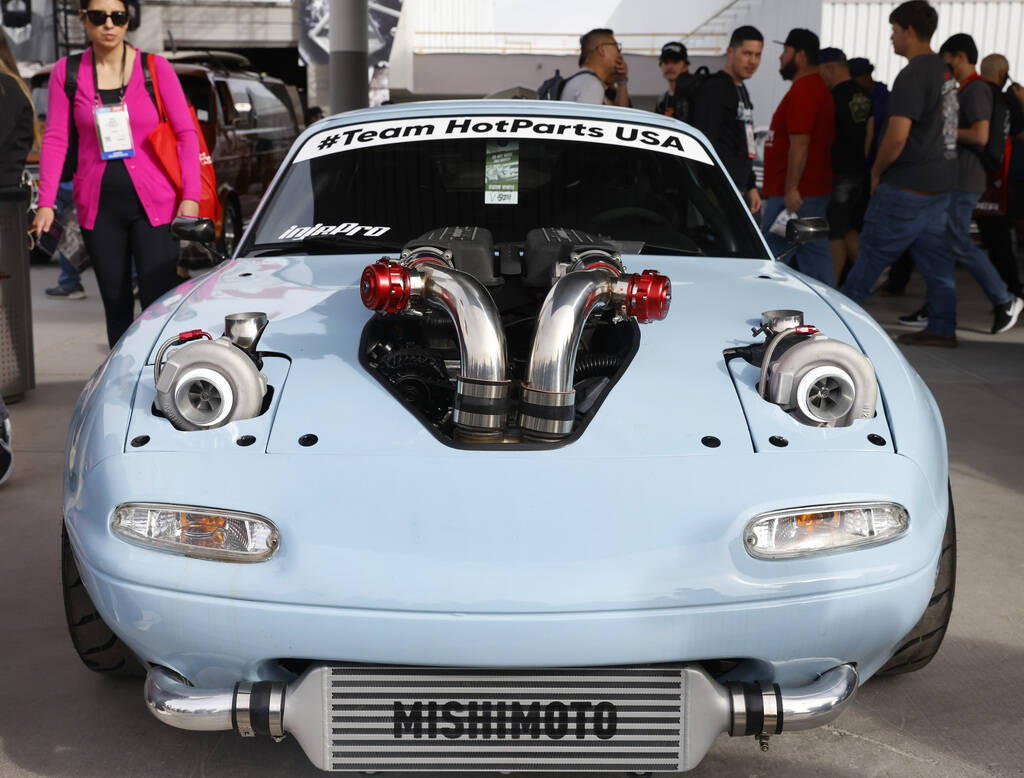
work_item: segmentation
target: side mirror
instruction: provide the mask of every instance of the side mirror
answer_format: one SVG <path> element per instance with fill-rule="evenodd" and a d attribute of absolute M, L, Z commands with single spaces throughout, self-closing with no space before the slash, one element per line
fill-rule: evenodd
<path fill-rule="evenodd" d="M 786 241 L 797 244 L 803 244 L 828 238 L 829 228 L 827 219 L 823 217 L 808 217 L 804 218 L 794 218 L 789 220 L 786 225 Z"/>
<path fill-rule="evenodd" d="M 216 229 L 213 221 L 205 218 L 193 218 L 180 216 L 174 218 L 171 224 L 171 232 L 173 236 L 181 240 L 193 241 L 203 244 L 212 244 L 216 238 Z"/>

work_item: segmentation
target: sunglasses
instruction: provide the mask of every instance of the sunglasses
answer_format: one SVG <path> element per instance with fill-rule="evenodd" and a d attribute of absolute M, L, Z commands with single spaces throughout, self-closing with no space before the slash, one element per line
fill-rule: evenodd
<path fill-rule="evenodd" d="M 116 11 L 108 13 L 100 10 L 88 10 L 83 13 L 92 26 L 104 26 L 108 17 L 114 25 L 119 27 L 126 26 L 129 20 L 129 14 L 125 11 Z"/>
<path fill-rule="evenodd" d="M 597 45 L 595 48 L 599 50 L 602 46 L 611 45 L 615 46 L 618 52 L 622 52 L 622 46 L 621 42 L 605 42 Z"/>

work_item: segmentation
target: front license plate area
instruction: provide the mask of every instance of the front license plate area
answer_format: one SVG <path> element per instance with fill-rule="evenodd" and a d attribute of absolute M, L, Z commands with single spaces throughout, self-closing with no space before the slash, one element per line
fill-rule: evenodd
<path fill-rule="evenodd" d="M 399 771 L 676 771 L 680 769 L 685 686 L 682 668 L 651 667 L 503 670 L 360 666 L 331 667 L 328 676 L 329 765 L 332 770 Z"/>

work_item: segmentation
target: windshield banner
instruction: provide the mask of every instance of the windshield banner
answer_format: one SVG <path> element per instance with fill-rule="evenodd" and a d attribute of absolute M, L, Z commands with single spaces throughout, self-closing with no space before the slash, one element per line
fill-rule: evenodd
<path fill-rule="evenodd" d="M 491 116 L 412 118 L 340 126 L 313 134 L 304 144 L 294 159 L 292 164 L 348 150 L 419 140 L 463 138 L 512 139 L 561 139 L 624 146 L 657 151 L 682 157 L 709 165 L 713 163 L 704 148 L 693 137 L 672 129 L 643 124 L 575 118 Z"/>

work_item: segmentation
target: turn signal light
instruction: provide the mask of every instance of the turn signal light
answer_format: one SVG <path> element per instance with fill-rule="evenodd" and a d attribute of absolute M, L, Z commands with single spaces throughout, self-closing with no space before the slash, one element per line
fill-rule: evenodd
<path fill-rule="evenodd" d="M 748 523 L 744 535 L 744 545 L 748 553 L 759 559 L 781 559 L 843 550 L 885 543 L 902 535 L 908 528 L 909 517 L 905 507 L 895 503 L 879 502 L 818 506 L 762 514 Z"/>
<path fill-rule="evenodd" d="M 129 541 L 188 556 L 234 562 L 253 562 L 266 561 L 279 547 L 279 531 L 267 518 L 252 514 L 198 507 L 155 504 L 130 503 L 119 506 L 114 512 L 112 527 L 115 534 Z"/>

